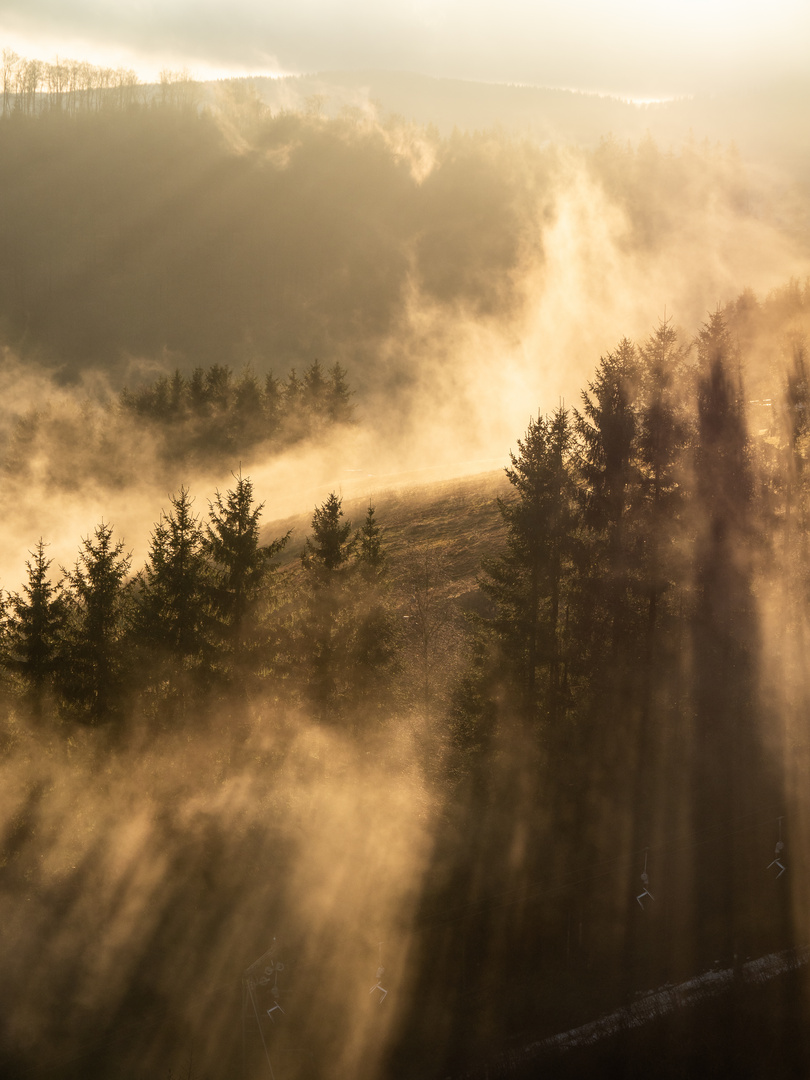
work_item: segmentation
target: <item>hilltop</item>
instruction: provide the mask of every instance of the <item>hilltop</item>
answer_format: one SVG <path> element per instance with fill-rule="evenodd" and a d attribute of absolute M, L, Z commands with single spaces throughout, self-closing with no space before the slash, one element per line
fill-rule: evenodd
<path fill-rule="evenodd" d="M 404 486 L 381 491 L 370 498 L 354 497 L 343 501 L 344 516 L 356 527 L 360 526 L 370 503 L 374 506 L 378 523 L 383 530 L 383 543 L 390 560 L 393 582 L 400 586 L 410 556 L 430 554 L 441 559 L 445 593 L 465 608 L 475 607 L 481 601 L 477 583 L 482 557 L 496 555 L 504 543 L 505 531 L 496 501 L 510 490 L 503 469 L 466 477 Z M 264 524 L 262 539 L 266 543 L 291 531 L 290 540 L 279 560 L 280 569 L 295 573 L 310 530 L 312 516 L 310 512 Z"/>

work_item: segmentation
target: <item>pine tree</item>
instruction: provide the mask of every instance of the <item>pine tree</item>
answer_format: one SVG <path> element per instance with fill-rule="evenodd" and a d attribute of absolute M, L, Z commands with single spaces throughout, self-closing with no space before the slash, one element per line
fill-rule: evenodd
<path fill-rule="evenodd" d="M 682 611 L 691 585 L 686 553 L 690 548 L 688 505 L 688 465 L 693 436 L 694 371 L 687 367 L 687 349 L 681 345 L 671 322 L 665 318 L 639 350 L 640 370 L 635 449 L 636 474 L 629 510 L 634 568 L 637 577 L 639 610 L 639 646 L 632 679 L 634 709 L 622 708 L 627 742 L 632 748 L 634 768 L 622 763 L 626 803 L 632 823 L 632 845 L 639 851 L 658 828 L 664 830 L 668 809 L 657 763 L 668 753 L 674 773 L 685 773 L 686 763 L 675 758 L 670 740 L 673 731 L 679 734 L 677 745 L 685 746 L 684 730 L 690 714 L 683 691 L 688 678 L 684 655 Z M 634 923 L 627 933 L 625 970 L 632 971 L 644 954 L 649 955 L 649 941 Z"/>
<path fill-rule="evenodd" d="M 201 665 L 210 647 L 208 627 L 210 574 L 204 547 L 204 533 L 198 517 L 193 514 L 193 502 L 184 486 L 178 496 L 171 496 L 171 512 L 162 515 L 153 531 L 146 565 L 139 576 L 140 588 L 137 601 L 136 625 L 137 635 L 155 661 L 155 654 L 171 660 L 171 671 Z"/>
<path fill-rule="evenodd" d="M 303 388 L 302 394 L 304 407 L 311 419 L 316 420 L 320 418 L 323 412 L 327 391 L 327 383 L 320 362 L 316 359 L 304 373 Z"/>
<path fill-rule="evenodd" d="M 350 538 L 352 522 L 343 520 L 342 500 L 333 492 L 329 496 L 326 502 L 315 510 L 312 520 L 313 536 L 306 539 L 306 547 L 302 557 L 303 566 L 312 572 L 318 580 L 326 580 L 331 573 L 348 563 L 356 545 L 356 538 Z"/>
<path fill-rule="evenodd" d="M 238 450 L 247 450 L 266 437 L 264 405 L 262 391 L 251 367 L 245 367 L 235 387 L 229 421 L 229 443 Z"/>
<path fill-rule="evenodd" d="M 188 386 L 188 394 L 190 407 L 194 415 L 198 417 L 204 417 L 208 415 L 210 399 L 205 370 L 197 366 L 193 371 Z"/>
<path fill-rule="evenodd" d="M 357 550 L 357 559 L 361 574 L 366 580 L 372 580 L 382 573 L 385 562 L 385 555 L 382 542 L 382 531 L 376 520 L 374 505 L 369 505 L 366 517 L 362 526 L 357 535 L 359 546 Z"/>
<path fill-rule="evenodd" d="M 526 718 L 545 718 L 554 723 L 559 719 L 565 700 L 565 670 L 560 607 L 568 584 L 577 518 L 571 455 L 573 435 L 568 411 L 561 406 L 553 415 L 532 420 L 524 440 L 518 440 L 518 454 L 510 454 L 512 466 L 505 471 L 517 497 L 498 502 L 507 531 L 507 550 L 503 556 L 485 562 L 486 577 L 481 585 L 496 605 L 496 614 L 491 624 L 498 635 L 509 672 L 508 682 L 519 689 L 519 704 Z"/>
<path fill-rule="evenodd" d="M 641 534 L 643 568 L 647 597 L 647 656 L 649 662 L 661 601 L 685 575 L 686 568 L 678 557 L 684 528 L 682 521 L 685 495 L 685 455 L 692 433 L 685 402 L 693 385 L 692 374 L 686 368 L 686 349 L 681 345 L 670 320 L 664 319 L 640 350 L 640 375 L 636 455 L 638 470 L 638 490 L 635 511 L 637 528 Z"/>
<path fill-rule="evenodd" d="M 46 559 L 44 542 L 41 538 L 35 551 L 31 552 L 32 560 L 26 562 L 29 577 L 21 593 L 13 593 L 9 599 L 9 617 L 7 631 L 8 658 L 12 669 L 18 673 L 26 683 L 35 713 L 39 717 L 45 692 L 49 689 L 58 664 L 61 635 L 66 612 L 61 585 L 52 584 L 48 573 L 52 560 Z"/>
<path fill-rule="evenodd" d="M 231 369 L 225 365 L 214 364 L 205 372 L 205 385 L 206 397 L 215 412 L 219 414 L 226 414 L 230 409 L 233 400 L 234 392 Z"/>
<path fill-rule="evenodd" d="M 383 541 L 383 530 L 378 523 L 374 506 L 369 505 L 365 519 L 355 538 L 354 579 L 349 588 L 351 630 L 348 663 L 351 674 L 353 704 L 367 717 L 382 718 L 389 696 L 386 691 L 394 663 L 397 643 L 396 623 L 390 606 L 387 578 L 388 561 Z"/>
<path fill-rule="evenodd" d="M 124 640 L 127 627 L 126 610 L 128 597 L 125 585 L 131 563 L 131 554 L 124 554 L 124 542 L 113 543 L 113 526 L 103 522 L 96 527 L 93 537 L 84 538 L 73 572 L 62 569 L 73 602 L 66 637 L 66 664 L 60 667 L 59 678 L 67 699 L 94 723 L 106 722 L 119 709 L 126 670 Z"/>
<path fill-rule="evenodd" d="M 266 577 L 273 569 L 272 559 L 285 547 L 289 534 L 262 547 L 259 542 L 259 520 L 264 504 L 254 505 L 252 481 L 240 474 L 235 475 L 236 487 L 223 495 L 217 491 L 213 502 L 209 503 L 209 521 L 205 529 L 205 550 L 212 560 L 214 577 L 212 597 L 223 643 L 232 655 L 239 651 L 243 659 L 248 658 L 255 643 L 256 609 Z"/>
<path fill-rule="evenodd" d="M 735 346 L 723 316 L 719 311 L 710 316 L 698 335 L 698 440 L 696 454 L 695 510 L 699 528 L 695 545 L 695 616 L 693 625 L 695 750 L 694 754 L 693 811 L 696 824 L 711 820 L 738 820 L 763 805 L 780 805 L 781 797 L 762 750 L 761 731 L 763 722 L 758 691 L 759 626 L 753 583 L 758 534 L 754 480 L 745 413 L 745 396 Z M 701 914 L 694 936 L 703 955 L 747 949 L 747 867 L 737 848 L 703 845 L 695 854 L 694 879 L 698 888 L 697 904 Z"/>
<path fill-rule="evenodd" d="M 283 405 L 282 396 L 282 389 L 278 380 L 270 371 L 266 376 L 263 396 L 262 400 L 264 413 L 265 437 L 273 438 L 277 436 L 281 421 Z"/>
<path fill-rule="evenodd" d="M 339 363 L 335 363 L 329 371 L 329 381 L 327 399 L 327 408 L 329 419 L 334 423 L 349 423 L 353 419 L 354 407 L 351 402 L 352 392 L 349 387 L 346 377 L 346 371 Z"/>
<path fill-rule="evenodd" d="M 350 563 L 356 544 L 356 536 L 352 536 L 351 522 L 343 520 L 342 501 L 333 491 L 324 504 L 315 509 L 312 520 L 312 537 L 307 537 L 305 549 L 301 556 L 303 568 L 307 574 L 309 594 L 302 629 L 301 655 L 307 666 L 305 676 L 312 704 L 324 714 L 333 714 L 345 695 L 346 679 L 351 634 L 347 590 Z"/>
<path fill-rule="evenodd" d="M 295 369 L 291 368 L 284 386 L 284 414 L 286 425 L 294 431 L 300 425 L 300 413 L 303 395 L 303 385 Z"/>
<path fill-rule="evenodd" d="M 179 369 L 175 369 L 170 384 L 169 393 L 170 411 L 173 422 L 177 422 L 185 418 L 187 406 L 187 391 L 186 382 L 182 374 Z"/>
<path fill-rule="evenodd" d="M 583 411 L 575 413 L 574 425 L 579 445 L 579 470 L 584 523 L 588 529 L 590 539 L 581 559 L 583 590 L 580 608 L 581 630 L 590 641 L 592 660 L 607 645 L 613 662 L 629 646 L 634 630 L 631 597 L 635 567 L 628 511 L 634 500 L 638 482 L 636 447 L 638 428 L 637 402 L 639 383 L 638 355 L 634 345 L 624 338 L 615 351 L 601 358 L 594 379 L 582 394 Z"/>

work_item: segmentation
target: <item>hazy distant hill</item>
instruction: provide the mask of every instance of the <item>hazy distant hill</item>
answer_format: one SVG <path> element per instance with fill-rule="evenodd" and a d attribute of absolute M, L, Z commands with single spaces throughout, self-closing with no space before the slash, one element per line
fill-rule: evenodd
<path fill-rule="evenodd" d="M 611 96 L 545 87 L 482 83 L 451 79 L 441 79 L 403 72 L 370 71 L 366 72 L 328 72 L 277 79 L 261 78 L 250 80 L 272 108 L 304 108 L 307 102 L 332 115 L 344 108 L 377 103 L 384 114 L 392 113 L 421 124 L 433 124 L 444 135 L 457 128 L 473 131 L 496 126 L 537 137 L 593 147 L 608 133 L 619 139 L 638 140 L 648 131 L 665 145 L 677 146 L 690 137 L 736 143 L 745 158 L 767 158 L 807 174 L 810 167 L 810 128 L 803 120 L 810 108 L 810 81 L 786 83 L 668 101 L 637 104 Z"/>
<path fill-rule="evenodd" d="M 726 148 L 692 145 L 670 154 L 662 134 L 687 132 L 696 101 L 645 110 L 611 99 L 554 91 L 399 77 L 327 76 L 215 87 L 218 109 L 152 103 L 66 112 L 61 104 L 32 116 L 11 112 L 0 121 L 0 336 L 13 350 L 62 363 L 70 374 L 99 365 L 121 382 L 132 362 L 190 369 L 198 364 L 251 362 L 260 371 L 340 361 L 360 392 L 413 380 L 419 355 L 433 373 L 457 350 L 469 368 L 465 337 L 473 323 L 516 343 L 547 288 L 566 290 L 564 303 L 554 302 L 554 319 L 584 303 L 595 339 L 637 332 L 637 323 L 616 317 L 635 287 L 626 282 L 661 277 L 660 297 L 686 321 L 695 322 L 707 306 L 747 285 L 762 289 L 762 268 L 774 264 L 766 284 L 784 281 L 794 269 L 791 248 L 808 245 L 807 200 L 799 183 L 768 185 L 748 175 L 728 147 L 739 132 L 735 110 L 707 112 Z M 802 171 L 808 140 L 768 120 L 776 106 L 760 100 L 760 111 L 748 110 L 759 140 L 772 139 L 782 156 L 764 156 L 766 168 L 792 153 Z M 626 280 L 615 297 L 602 296 L 603 266 Z M 643 138 L 645 119 L 655 119 L 659 148 Z M 378 98 L 382 117 L 369 117 L 362 104 Z M 585 366 L 569 348 L 567 364 Z M 397 112 L 419 123 L 393 120 Z"/>

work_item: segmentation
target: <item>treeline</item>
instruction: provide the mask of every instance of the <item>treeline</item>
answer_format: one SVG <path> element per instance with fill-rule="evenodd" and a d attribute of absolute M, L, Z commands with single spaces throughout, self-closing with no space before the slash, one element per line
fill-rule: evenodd
<path fill-rule="evenodd" d="M 486 563 L 482 586 L 497 612 L 485 626 L 497 647 L 509 708 L 524 715 L 551 742 L 577 718 L 604 707 L 607 687 L 640 715 L 650 715 L 658 677 L 672 677 L 694 645 L 694 620 L 710 620 L 715 637 L 744 634 L 747 621 L 757 619 L 752 592 L 762 573 L 788 574 L 803 587 L 790 598 L 793 614 L 805 608 L 809 568 L 797 562 L 807 519 L 805 461 L 809 428 L 807 350 L 803 335 L 789 335 L 782 340 L 782 360 L 788 352 L 786 375 L 760 369 L 755 378 L 758 396 L 752 398 L 740 348 L 741 329 L 749 328 L 755 300 L 745 293 L 737 302 L 710 316 L 689 348 L 683 344 L 668 320 L 640 347 L 626 339 L 602 358 L 578 408 L 562 407 L 531 422 L 507 473 L 514 495 L 500 506 L 508 537 L 507 553 Z M 808 292 L 795 282 L 769 301 L 774 306 L 795 300 L 800 310 Z"/>
<path fill-rule="evenodd" d="M 199 88 L 187 70 L 177 71 L 165 69 L 160 72 L 157 92 L 142 85 L 136 72 L 130 68 L 101 66 L 85 61 L 57 57 L 51 62 L 22 56 L 5 47 L 2 51 L 2 115 L 31 115 L 48 111 L 63 112 L 68 115 L 105 109 L 123 110 L 152 100 L 163 105 L 195 107 L 199 101 Z"/>
<path fill-rule="evenodd" d="M 148 382 L 94 400 L 72 389 L 60 387 L 53 377 L 28 382 L 28 374 L 18 365 L 6 374 L 7 385 L 15 384 L 26 408 L 0 417 L 0 469 L 10 485 L 42 484 L 46 490 L 77 490 L 89 483 L 105 488 L 131 484 L 147 471 L 151 477 L 164 476 L 170 487 L 192 467 L 216 466 L 224 459 L 248 461 L 283 453 L 302 441 L 323 444 L 330 432 L 355 421 L 354 394 L 342 365 L 335 363 L 326 371 L 316 359 L 299 375 L 294 367 L 283 380 L 268 372 L 261 381 L 250 366 L 237 373 L 224 364 L 161 375 Z"/>
<path fill-rule="evenodd" d="M 330 427 L 351 422 L 354 412 L 346 371 L 336 362 L 327 373 L 316 359 L 300 376 L 293 367 L 283 382 L 270 371 L 261 384 L 252 369 L 246 369 L 237 378 L 226 365 L 212 365 L 209 369 L 195 368 L 188 378 L 177 369 L 172 376 L 162 375 L 151 383 L 132 390 L 125 388 L 117 400 L 121 410 L 146 425 L 159 440 L 161 457 L 168 463 L 209 462 L 252 451 L 260 445 L 272 450 L 285 449 L 304 438 L 322 438 Z"/>
<path fill-rule="evenodd" d="M 486 562 L 482 586 L 494 608 L 479 630 L 495 662 L 478 667 L 476 729 L 502 709 L 531 726 L 556 769 L 576 769 L 585 758 L 604 771 L 601 798 L 631 799 L 635 819 L 649 819 L 659 793 L 650 786 L 653 769 L 642 760 L 663 737 L 686 747 L 692 736 L 708 741 L 704 758 L 715 763 L 729 754 L 740 771 L 728 796 L 736 809 L 769 790 L 761 752 L 762 715 L 758 689 L 762 656 L 760 600 L 763 590 L 780 599 L 789 626 L 802 619 L 810 596 L 810 565 L 806 565 L 808 393 L 807 352 L 803 337 L 785 343 L 790 352 L 786 376 L 768 397 L 750 398 L 738 345 L 723 312 L 714 313 L 687 349 L 667 321 L 640 347 L 626 339 L 602 358 L 578 408 L 563 407 L 532 422 L 506 472 L 514 494 L 500 506 L 507 533 L 507 552 Z M 630 760 L 643 778 L 635 791 L 620 784 Z"/>
<path fill-rule="evenodd" d="M 370 700 L 372 689 L 381 685 L 393 656 L 394 623 L 383 594 L 385 559 L 374 508 L 370 506 L 362 526 L 355 531 L 344 517 L 340 499 L 334 494 L 315 512 L 296 581 L 278 583 L 276 561 L 290 534 L 266 544 L 260 543 L 259 522 L 263 505 L 256 505 L 251 480 L 238 475 L 233 490 L 215 494 L 205 521 L 194 512 L 192 496 L 183 487 L 154 528 L 144 568 L 132 575 L 132 556 L 103 521 L 82 543 L 76 563 L 54 582 L 43 541 L 33 550 L 24 586 L 5 598 L 2 649 L 8 701 L 18 700 L 40 720 L 58 715 L 94 725 L 146 716 L 165 728 L 204 714 L 207 708 L 241 710 L 247 696 L 260 691 L 289 708 L 304 706 L 325 720 L 343 716 L 351 727 L 369 710 L 377 715 L 379 702 Z"/>
<path fill-rule="evenodd" d="M 448 718 L 455 750 L 452 758 L 468 843 L 460 854 L 445 846 L 436 857 L 436 875 L 448 859 L 457 867 L 451 887 L 431 892 L 425 911 L 438 925 L 426 936 L 419 1006 L 427 1014 L 451 993 L 471 995 L 480 1008 L 475 1028 L 516 1033 L 540 1020 L 532 1002 L 544 995 L 551 1013 L 570 987 L 569 1009 L 589 1000 L 592 1016 L 636 991 L 805 940 L 783 883 L 767 872 L 784 814 L 794 813 L 794 874 L 805 872 L 797 850 L 803 774 L 789 774 L 796 747 L 805 745 L 809 686 L 802 654 L 810 597 L 809 515 L 810 385 L 805 338 L 784 338 L 782 375 L 773 368 L 767 396 L 749 397 L 739 339 L 719 310 L 686 345 L 667 320 L 640 346 L 625 339 L 602 357 L 576 408 L 562 406 L 531 421 L 506 470 L 512 492 L 499 504 L 507 536 L 504 552 L 486 559 L 480 584 L 492 607 L 475 621 L 471 662 L 457 687 Z M 747 1014 L 742 1006 L 718 1024 L 716 1045 L 732 1055 L 744 1040 Z M 440 916 L 459 895 L 476 898 L 459 918 L 451 948 Z M 414 1015 L 401 1044 L 421 1045 L 429 1026 Z M 476 1037 L 467 1032 L 456 1049 L 474 1062 Z M 488 954 L 472 977 L 462 958 L 475 951 Z M 779 1022 L 797 1022 L 791 1005 Z"/>

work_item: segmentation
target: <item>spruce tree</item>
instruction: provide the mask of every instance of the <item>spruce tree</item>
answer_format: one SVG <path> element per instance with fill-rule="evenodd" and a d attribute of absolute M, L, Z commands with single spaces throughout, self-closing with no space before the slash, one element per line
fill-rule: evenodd
<path fill-rule="evenodd" d="M 48 574 L 52 560 L 46 559 L 44 542 L 41 538 L 35 551 L 31 553 L 32 559 L 26 562 L 28 579 L 21 593 L 13 593 L 9 598 L 9 612 L 7 628 L 7 654 L 11 668 L 21 676 L 26 685 L 36 716 L 40 716 L 44 695 L 51 685 L 58 663 L 61 637 L 66 611 L 61 585 L 53 585 Z"/>
<path fill-rule="evenodd" d="M 637 456 L 639 367 L 637 350 L 629 340 L 623 338 L 615 351 L 601 358 L 594 379 L 582 394 L 583 410 L 575 413 L 574 425 L 578 443 L 580 494 L 589 540 L 580 560 L 582 590 L 579 608 L 580 630 L 591 646 L 588 651 L 591 661 L 626 661 L 634 632 L 632 594 L 636 569 L 629 510 L 635 498 L 638 484 Z"/>
<path fill-rule="evenodd" d="M 193 371 L 188 386 L 188 395 L 190 408 L 193 414 L 198 417 L 204 417 L 208 416 L 210 399 L 205 370 L 198 366 Z"/>
<path fill-rule="evenodd" d="M 577 520 L 571 455 L 573 436 L 569 413 L 562 405 L 554 414 L 531 421 L 524 440 L 518 440 L 518 454 L 510 454 L 512 466 L 505 471 L 516 497 L 498 501 L 507 532 L 506 551 L 501 557 L 484 561 L 486 576 L 481 585 L 494 602 L 497 611 L 491 623 L 501 643 L 502 654 L 509 670 L 508 684 L 518 690 L 519 705 L 527 719 L 557 721 L 564 706 L 566 681 L 561 606 L 568 587 Z"/>
<path fill-rule="evenodd" d="M 320 362 L 316 359 L 304 373 L 303 388 L 302 392 L 304 407 L 309 416 L 311 422 L 316 421 L 320 418 L 323 412 L 327 391 L 327 382 Z"/>
<path fill-rule="evenodd" d="M 131 554 L 125 554 L 123 541 L 113 542 L 113 525 L 102 523 L 95 528 L 93 536 L 84 539 L 73 572 L 62 568 L 71 600 L 66 636 L 65 664 L 60 666 L 59 681 L 67 699 L 92 723 L 103 723 L 120 710 L 126 671 L 125 641 L 128 597 L 126 583 L 131 563 Z"/>
<path fill-rule="evenodd" d="M 286 426 L 294 432 L 299 427 L 301 419 L 300 415 L 303 396 L 303 385 L 297 373 L 296 369 L 292 368 L 289 373 L 284 388 L 284 417 Z"/>
<path fill-rule="evenodd" d="M 210 662 L 210 573 L 204 547 L 204 533 L 198 517 L 193 514 L 193 502 L 184 486 L 178 496 L 172 496 L 170 514 L 163 513 L 152 534 L 146 565 L 139 576 L 140 587 L 134 619 L 136 636 L 147 667 L 147 678 L 151 681 L 166 681 L 175 685 L 187 671 L 198 671 Z"/>
<path fill-rule="evenodd" d="M 266 376 L 262 401 L 264 414 L 265 438 L 276 438 L 281 421 L 283 406 L 283 397 L 281 385 L 273 373 L 269 372 Z"/>
<path fill-rule="evenodd" d="M 363 577 L 372 580 L 382 572 L 385 562 L 385 554 L 382 541 L 382 530 L 376 520 L 375 506 L 369 504 L 366 517 L 357 537 L 359 544 L 357 551 L 357 560 Z"/>
<path fill-rule="evenodd" d="M 354 407 L 351 402 L 352 392 L 349 387 L 346 376 L 346 371 L 339 363 L 335 363 L 329 371 L 329 381 L 327 397 L 327 408 L 329 419 L 334 423 L 349 423 L 353 419 Z"/>
<path fill-rule="evenodd" d="M 757 539 L 755 489 L 745 413 L 745 397 L 735 345 L 721 311 L 716 311 L 703 326 L 696 341 L 698 357 L 698 440 L 696 454 L 695 508 L 698 526 L 695 548 L 695 616 L 692 627 L 694 666 L 694 731 L 693 815 L 697 827 L 711 820 L 738 821 L 762 806 L 779 805 L 781 798 L 770 774 L 768 756 L 763 753 L 760 730 L 762 721 L 758 691 L 759 628 L 753 581 Z M 752 886 L 740 849 L 726 843 L 701 845 L 695 852 L 696 909 L 701 912 L 693 933 L 701 961 L 710 955 L 744 954 L 750 947 L 751 927 L 746 924 Z"/>
<path fill-rule="evenodd" d="M 312 520 L 312 536 L 308 537 L 301 558 L 308 582 L 308 597 L 302 630 L 301 655 L 306 665 L 305 679 L 313 706 L 323 715 L 333 714 L 345 696 L 346 682 L 351 633 L 347 590 L 350 562 L 356 546 L 356 536 L 352 536 L 351 522 L 343 519 L 342 501 L 333 491 L 324 504 L 315 509 Z"/>
<path fill-rule="evenodd" d="M 259 520 L 264 504 L 254 505 L 252 481 L 240 474 L 235 475 L 236 486 L 223 495 L 218 491 L 209 506 L 209 521 L 205 528 L 205 550 L 213 564 L 212 600 L 222 643 L 233 657 L 238 651 L 246 661 L 256 643 L 257 619 L 256 610 L 267 576 L 273 569 L 273 558 L 285 547 L 289 534 L 265 546 L 259 543 Z"/>
<path fill-rule="evenodd" d="M 306 538 L 306 547 L 302 557 L 303 566 L 312 572 L 317 580 L 328 580 L 330 574 L 348 563 L 356 545 L 356 538 L 351 537 L 351 521 L 343 521 L 342 501 L 333 491 L 322 506 L 316 508 L 312 520 L 312 537 Z"/>
<path fill-rule="evenodd" d="M 396 622 L 390 604 L 387 577 L 388 561 L 383 539 L 383 530 L 377 521 L 375 506 L 369 505 L 364 522 L 356 536 L 354 564 L 355 578 L 350 587 L 351 622 L 352 626 L 348 661 L 351 669 L 352 697 L 356 709 L 367 717 L 381 719 L 390 698 L 386 691 L 391 676 L 397 645 Z"/>
<path fill-rule="evenodd" d="M 638 420 L 636 443 L 638 478 L 637 501 L 635 507 L 636 527 L 640 534 L 647 605 L 647 658 L 651 657 L 661 602 L 685 578 L 686 568 L 678 553 L 683 547 L 686 480 L 686 454 L 693 432 L 687 406 L 694 385 L 693 374 L 686 366 L 687 350 L 681 344 L 670 320 L 664 319 L 639 351 L 640 366 Z"/>
<path fill-rule="evenodd" d="M 251 367 L 245 367 L 235 387 L 229 419 L 229 443 L 238 450 L 247 450 L 267 437 L 262 390 Z"/>

